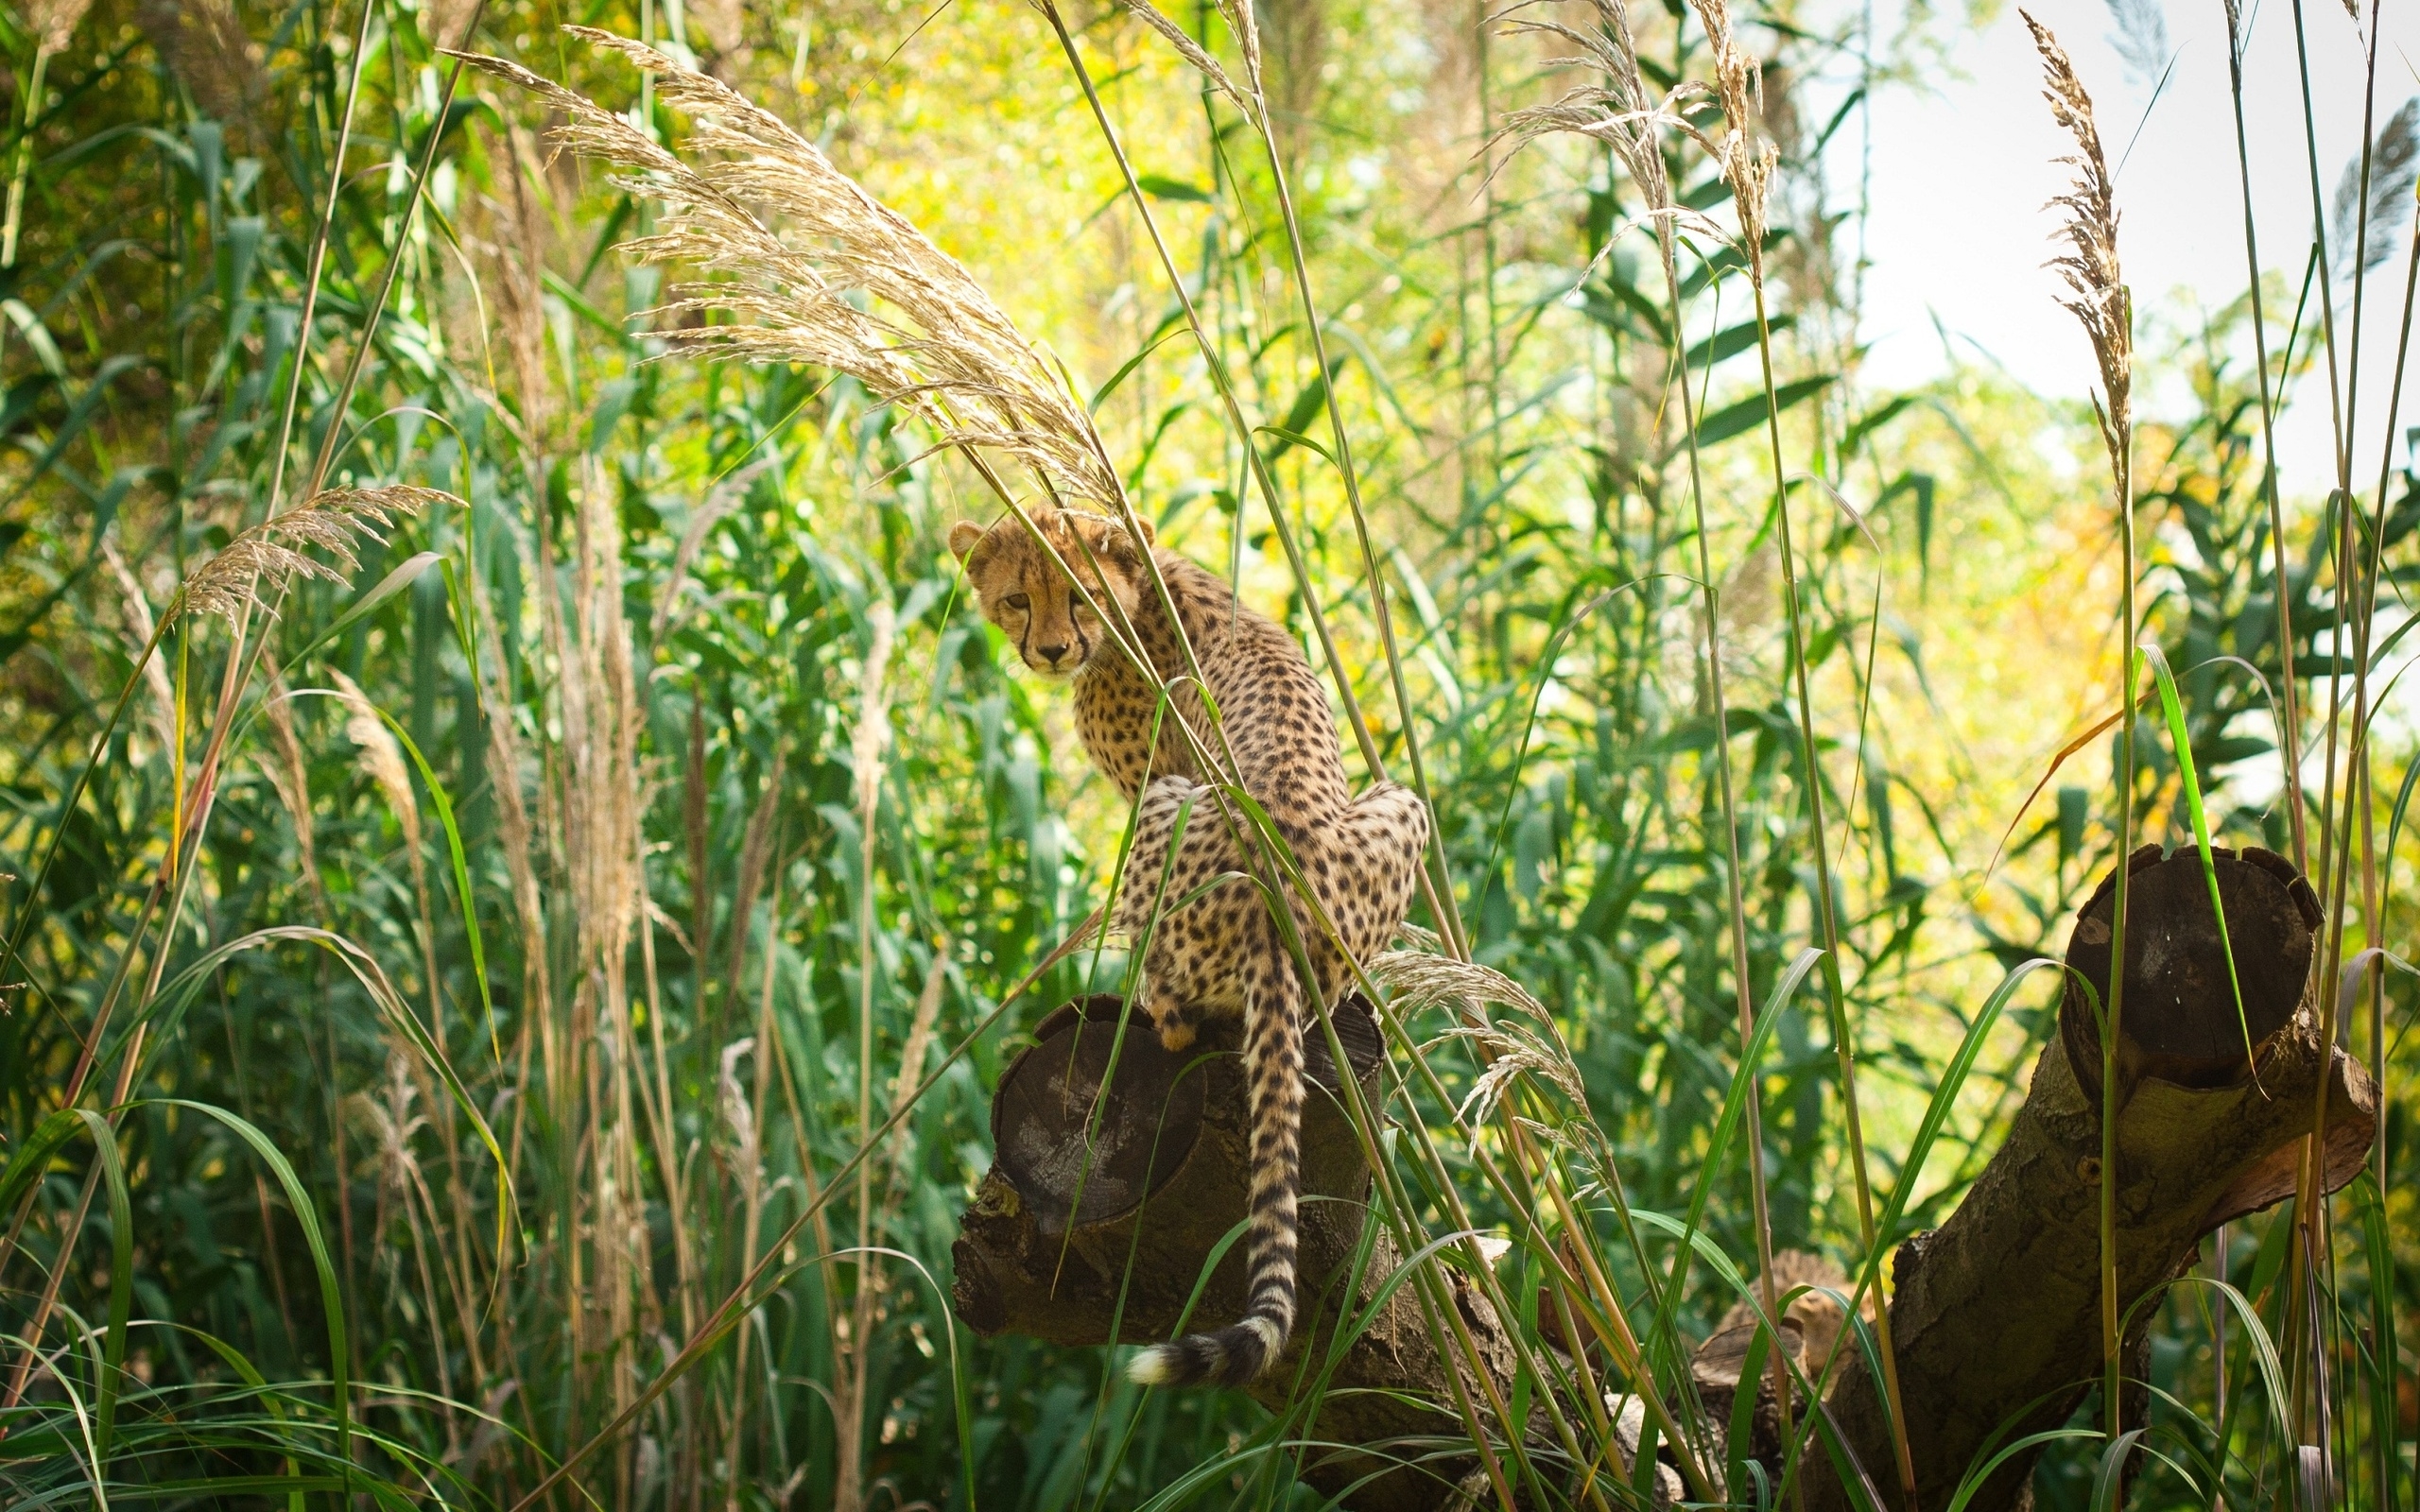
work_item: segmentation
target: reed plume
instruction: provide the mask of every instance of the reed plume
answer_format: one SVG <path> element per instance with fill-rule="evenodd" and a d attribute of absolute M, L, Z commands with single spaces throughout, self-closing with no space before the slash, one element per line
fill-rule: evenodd
<path fill-rule="evenodd" d="M 1762 113 L 1762 71 L 1738 44 L 1725 0 L 1689 0 L 1707 36 L 1715 65 L 1717 95 L 1726 116 L 1721 137 L 1709 139 L 1692 129 L 1713 156 L 1732 191 L 1740 227 L 1741 249 L 1750 261 L 1752 277 L 1761 281 L 1771 180 L 1779 156 L 1775 143 L 1753 137 L 1750 124 Z"/>
<path fill-rule="evenodd" d="M 2096 412 L 2122 497 L 2130 481 L 2132 339 L 2131 298 L 2121 277 L 2118 247 L 2118 215 L 2090 98 L 2054 35 L 2029 13 L 2020 10 L 2044 62 L 2044 95 L 2058 125 L 2075 138 L 2077 152 L 2058 160 L 2075 170 L 2073 186 L 2048 202 L 2066 213 L 2059 233 L 2069 249 L 2050 261 L 2071 291 L 2059 301 L 2078 318 L 2093 348 L 2101 376 L 2102 393 L 2096 401 Z"/>
<path fill-rule="evenodd" d="M 1168 43 L 1256 125 L 1262 118 L 1256 93 L 1260 70 L 1260 55 L 1257 31 L 1249 2 L 1236 9 L 1223 2 L 1219 8 L 1236 32 L 1243 48 L 1247 76 L 1256 86 L 1250 92 L 1240 86 L 1186 29 L 1145 0 L 1116 0 L 1119 5 Z"/>
<path fill-rule="evenodd" d="M 258 759 L 261 768 L 290 816 L 298 846 L 300 868 L 307 888 L 324 914 L 326 899 L 320 873 L 306 762 L 289 708 L 291 694 L 273 657 L 263 652 L 268 690 L 263 707 L 271 736 L 271 751 Z"/>
<path fill-rule="evenodd" d="M 755 362 L 796 362 L 844 371 L 928 423 L 944 446 L 1005 455 L 1033 471 L 1053 493 L 1117 507 L 1124 497 L 1117 474 L 1064 372 L 1023 335 L 965 268 L 779 119 L 721 83 L 634 41 L 577 26 L 566 29 L 652 75 L 664 101 L 693 115 L 689 162 L 671 153 L 624 118 L 502 58 L 458 54 L 469 65 L 539 94 L 567 117 L 551 138 L 580 156 L 630 172 L 629 188 L 667 207 L 658 232 L 630 246 L 644 262 L 687 264 L 721 277 L 676 285 L 661 315 L 733 317 L 733 321 L 661 332 L 672 347 Z M 852 290 L 869 297 L 870 308 L 850 301 Z"/>
<path fill-rule="evenodd" d="M 29 27 L 36 35 L 38 45 L 43 52 L 56 54 L 64 50 L 72 39 L 73 32 L 91 8 L 92 0 L 36 0 L 24 12 Z"/>
<path fill-rule="evenodd" d="M 460 503 L 443 491 L 406 484 L 369 489 L 340 489 L 322 491 L 304 504 L 243 531 L 187 578 L 164 617 L 171 622 L 188 613 L 215 614 L 232 622 L 249 608 L 267 608 L 261 589 L 266 584 L 274 595 L 299 578 L 341 582 L 359 566 L 354 548 L 364 541 L 381 541 L 397 518 L 415 515 L 432 502 Z M 334 568 L 305 554 L 303 547 L 319 547 L 337 559 Z"/>
<path fill-rule="evenodd" d="M 177 702 L 163 658 L 146 653 L 157 635 L 157 625 L 140 582 L 113 541 L 104 541 L 99 554 L 119 588 L 130 655 L 137 659 L 151 700 L 154 730 L 164 751 L 176 749 Z"/>
<path fill-rule="evenodd" d="M 1589 0 L 1600 28 L 1593 33 L 1555 21 L 1514 15 L 1539 2 L 1525 0 L 1507 13 L 1510 33 L 1554 37 L 1579 47 L 1577 56 L 1550 56 L 1543 60 L 1547 68 L 1589 70 L 1597 79 L 1570 90 L 1549 104 L 1516 110 L 1507 115 L 1498 135 L 1525 144 L 1550 133 L 1570 132 L 1602 142 L 1616 153 L 1636 186 L 1650 216 L 1668 226 L 1688 217 L 1705 231 L 1713 228 L 1675 203 L 1658 133 L 1661 128 L 1685 129 L 1671 95 L 1651 96 L 1643 79 L 1625 0 Z"/>

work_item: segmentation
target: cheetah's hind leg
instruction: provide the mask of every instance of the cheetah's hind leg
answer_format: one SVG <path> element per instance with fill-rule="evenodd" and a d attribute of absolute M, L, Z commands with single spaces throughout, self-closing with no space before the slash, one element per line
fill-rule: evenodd
<path fill-rule="evenodd" d="M 1209 802 L 1211 789 L 1184 777 L 1168 776 L 1152 781 L 1142 794 L 1115 914 L 1116 927 L 1139 952 L 1149 944 L 1149 954 L 1166 962 L 1170 954 L 1165 936 L 1176 928 L 1185 896 L 1198 886 L 1208 837 L 1220 819 Z M 1202 1015 L 1194 1003 L 1152 973 L 1141 997 L 1164 1047 L 1173 1053 L 1190 1048 Z M 1177 844 L 1179 824 L 1183 824 L 1183 844 Z"/>

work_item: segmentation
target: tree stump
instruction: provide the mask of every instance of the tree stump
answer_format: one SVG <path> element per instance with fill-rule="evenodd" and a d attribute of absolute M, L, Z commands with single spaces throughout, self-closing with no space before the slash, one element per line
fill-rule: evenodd
<path fill-rule="evenodd" d="M 2198 851 L 2188 846 L 2164 861 L 2153 845 L 2133 855 L 2120 1034 L 2118 1219 L 2120 1308 L 2181 1274 L 2212 1228 L 2290 1196 L 2318 1092 L 2326 1091 L 2325 1190 L 2334 1192 L 2360 1172 L 2376 1126 L 2376 1091 L 2358 1062 L 2319 1040 L 2318 993 L 2330 988 L 2312 972 L 2322 909 L 2309 885 L 2287 860 L 2262 850 L 2213 852 L 2243 999 L 2240 1022 Z M 2100 1378 L 2100 1039 L 2095 1014 L 2071 975 L 2059 1020 L 2005 1143 L 1944 1228 L 1911 1241 L 1894 1256 L 1891 1318 L 1920 1510 L 1944 1508 L 1987 1439 L 2004 1429 L 2002 1442 L 2064 1422 Z M 1829 1410 L 1863 1471 L 1897 1508 L 1893 1446 L 1876 1381 L 1852 1361 L 1831 1393 Z M 2080 911 L 2066 958 L 2108 1000 L 2114 872 Z M 2033 1458 L 2025 1454 L 1996 1471 L 1971 1503 L 1975 1512 L 2004 1512 L 2023 1500 Z M 1853 1503 L 1825 1454 L 1809 1454 L 1809 1503 L 1816 1512 L 1841 1512 Z"/>
<path fill-rule="evenodd" d="M 1244 1310 L 1249 1130 L 1246 1089 L 1233 1023 L 1206 1023 L 1193 1050 L 1167 1053 L 1139 1011 L 1120 1024 L 1120 999 L 1101 994 L 1054 1010 L 1001 1079 L 993 1105 L 995 1160 L 963 1215 L 955 1250 L 954 1310 L 980 1336 L 1013 1332 L 1071 1348 L 1150 1342 L 1230 1321 Z M 1301 1477 L 1357 1512 L 1411 1512 L 1443 1504 L 1472 1467 L 1448 1380 L 1410 1284 L 1400 1285 L 1334 1366 L 1315 1418 L 1291 1435 L 1304 1443 Z M 1298 1324 L 1287 1352 L 1247 1391 L 1279 1412 L 1326 1363 L 1369 1212 L 1370 1175 L 1322 1031 L 1306 1035 Z M 1354 997 L 1331 1015 L 1367 1104 L 1378 1106 L 1382 1041 L 1368 1005 Z M 1503 1391 L 1512 1380 L 1512 1351 L 1502 1325 L 1483 1298 L 1452 1279 L 1452 1298 Z M 1401 1261 L 1381 1228 L 1350 1311 L 1365 1309 Z M 1205 1260 L 1230 1238 L 1229 1246 L 1203 1280 Z"/>

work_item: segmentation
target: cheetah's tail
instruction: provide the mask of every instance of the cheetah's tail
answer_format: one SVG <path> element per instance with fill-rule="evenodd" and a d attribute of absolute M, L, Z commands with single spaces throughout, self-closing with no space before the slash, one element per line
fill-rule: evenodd
<path fill-rule="evenodd" d="M 1194 1334 L 1150 1347 L 1128 1363 L 1128 1378 L 1141 1384 L 1182 1386 L 1202 1385 L 1241 1386 L 1255 1379 L 1282 1348 L 1287 1334 L 1276 1321 L 1258 1315 L 1250 1315 L 1237 1324 L 1207 1333 Z"/>
<path fill-rule="evenodd" d="M 1256 966 L 1262 979 L 1247 990 L 1246 1067 L 1252 1100 L 1251 1220 L 1249 1237 L 1249 1300 L 1245 1316 L 1234 1325 L 1151 1347 L 1129 1363 L 1129 1378 L 1142 1384 L 1236 1386 L 1252 1382 L 1285 1349 L 1296 1314 L 1300 1134 L 1303 1101 L 1300 992 L 1292 966 L 1272 938 Z"/>

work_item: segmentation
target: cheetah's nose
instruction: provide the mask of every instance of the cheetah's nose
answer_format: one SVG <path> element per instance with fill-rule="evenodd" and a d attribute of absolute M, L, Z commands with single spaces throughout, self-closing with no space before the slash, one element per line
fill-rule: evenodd
<path fill-rule="evenodd" d="M 1063 644 L 1035 646 L 1036 654 L 1048 663 L 1054 666 L 1060 662 L 1067 653 L 1068 647 Z"/>

